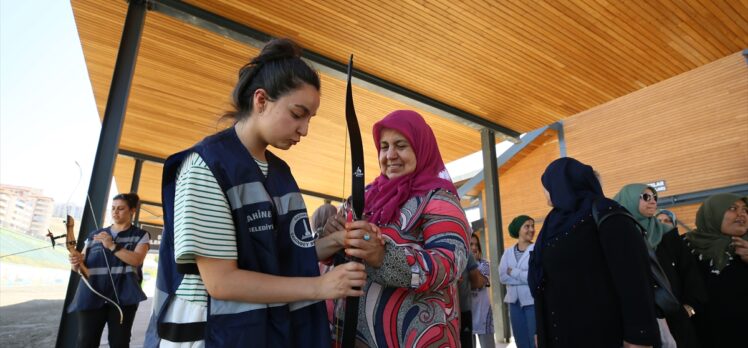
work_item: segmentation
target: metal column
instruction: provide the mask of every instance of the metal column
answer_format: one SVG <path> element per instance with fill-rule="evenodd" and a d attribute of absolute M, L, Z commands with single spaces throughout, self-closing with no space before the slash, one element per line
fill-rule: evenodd
<path fill-rule="evenodd" d="M 509 325 L 508 310 L 507 306 L 503 301 L 506 291 L 506 287 L 499 282 L 498 267 L 504 248 L 501 215 L 500 196 L 494 131 L 484 128 L 481 132 L 483 163 L 484 161 L 483 171 L 485 182 L 484 196 L 485 208 L 485 227 L 487 231 L 491 270 L 490 274 L 492 303 L 494 307 L 493 315 L 496 337 L 507 343 L 511 335 Z"/>
<path fill-rule="evenodd" d="M 135 159 L 135 165 L 134 167 L 130 190 L 131 193 L 137 193 L 139 187 L 139 183 L 141 175 L 144 160 L 140 159 Z"/>
<path fill-rule="evenodd" d="M 103 223 L 113 171 L 125 116 L 126 108 L 137 57 L 146 14 L 146 0 L 130 0 L 124 26 L 101 130 L 85 207 L 78 235 L 77 246 L 80 251 L 89 232 L 101 227 L 98 223 Z M 74 296 L 79 282 L 79 275 L 71 272 L 56 342 L 56 347 L 76 347 L 78 323 L 74 315 L 67 315 L 67 308 Z"/>
<path fill-rule="evenodd" d="M 558 121 L 550 126 L 551 128 L 556 130 L 559 143 L 560 158 L 561 157 L 567 157 L 567 148 L 565 138 L 563 123 L 563 121 Z"/>
<path fill-rule="evenodd" d="M 137 193 L 139 186 L 143 163 L 144 161 L 141 159 L 135 159 L 135 163 L 132 180 L 131 182 L 130 193 Z M 133 224 L 139 227 L 140 204 L 136 208 L 136 212 Z"/>

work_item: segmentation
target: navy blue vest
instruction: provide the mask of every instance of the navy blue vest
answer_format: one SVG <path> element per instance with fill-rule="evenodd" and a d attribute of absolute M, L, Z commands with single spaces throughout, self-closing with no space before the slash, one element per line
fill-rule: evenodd
<path fill-rule="evenodd" d="M 142 275 L 141 266 L 135 267 L 125 263 L 104 247 L 102 243 L 93 241 L 93 236 L 103 231 L 111 235 L 111 228 L 107 227 L 90 233 L 87 239 L 89 245 L 85 255 L 84 263 L 89 269 L 89 282 L 94 289 L 113 300 L 122 306 L 137 304 L 147 298 L 140 286 Z M 101 308 L 107 301 L 96 295 L 81 281 L 78 286 L 75 296 L 68 307 L 68 312 Z M 126 249 L 132 251 L 137 247 L 138 243 L 147 232 L 134 226 L 127 230 L 119 232 L 114 242 Z M 113 289 L 113 282 L 116 287 L 116 295 Z"/>
<path fill-rule="evenodd" d="M 163 323 L 163 317 L 185 273 L 197 273 L 196 267 L 177 267 L 174 261 L 173 230 L 174 193 L 178 169 L 183 160 L 192 152 L 197 152 L 209 167 L 229 202 L 236 231 L 239 268 L 274 275 L 294 277 L 306 277 L 319 276 L 315 244 L 315 236 L 310 227 L 305 206 L 297 185 L 286 163 L 267 151 L 268 177 L 264 176 L 232 127 L 206 138 L 192 148 L 169 157 L 164 165 L 163 186 L 164 231 L 161 238 L 157 291 L 154 312 L 146 339 L 146 346 L 156 346 L 157 334 L 172 341 L 188 341 L 204 338 L 208 347 L 250 346 L 255 347 L 330 347 L 331 339 L 324 301 L 314 301 L 294 303 L 268 304 L 225 301 L 209 298 L 208 314 L 203 338 L 193 334 L 198 325 Z"/>

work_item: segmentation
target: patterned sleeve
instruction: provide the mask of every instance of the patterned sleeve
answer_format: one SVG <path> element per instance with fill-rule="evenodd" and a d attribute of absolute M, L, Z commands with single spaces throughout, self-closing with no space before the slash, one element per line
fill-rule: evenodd
<path fill-rule="evenodd" d="M 367 267 L 368 274 L 374 281 L 387 286 L 405 287 L 414 289 L 418 292 L 425 292 L 444 289 L 459 278 L 466 266 L 468 249 L 467 245 L 469 225 L 462 209 L 454 196 L 446 194 L 438 194 L 433 196 L 426 206 L 416 227 L 421 230 L 424 242 L 421 248 L 408 243 L 396 243 L 388 238 L 386 246 L 384 261 L 380 268 Z"/>
<path fill-rule="evenodd" d="M 195 263 L 195 256 L 199 256 L 223 259 L 234 259 L 238 258 L 235 232 L 230 209 L 225 196 L 209 168 L 197 153 L 192 153 L 183 163 L 177 179 L 175 196 L 174 221 L 175 257 L 177 263 Z"/>
<path fill-rule="evenodd" d="M 490 286 L 490 264 L 487 260 L 481 259 L 478 266 L 478 269 L 481 274 L 486 280 L 486 286 Z"/>

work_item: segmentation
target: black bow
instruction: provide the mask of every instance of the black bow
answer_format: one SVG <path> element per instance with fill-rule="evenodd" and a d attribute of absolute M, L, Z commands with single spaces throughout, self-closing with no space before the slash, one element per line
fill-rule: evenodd
<path fill-rule="evenodd" d="M 363 217 L 364 203 L 364 160 L 362 140 L 353 102 L 352 95 L 352 88 L 351 84 L 353 65 L 353 55 L 351 55 L 349 61 L 347 75 L 346 106 L 345 113 L 351 150 L 352 180 L 351 208 L 353 215 L 353 220 L 359 220 Z M 342 347 L 346 348 L 354 346 L 357 328 L 359 303 L 359 297 L 347 297 L 345 308 L 344 325 L 342 339 Z M 361 262 L 356 258 L 352 258 L 352 261 Z"/>

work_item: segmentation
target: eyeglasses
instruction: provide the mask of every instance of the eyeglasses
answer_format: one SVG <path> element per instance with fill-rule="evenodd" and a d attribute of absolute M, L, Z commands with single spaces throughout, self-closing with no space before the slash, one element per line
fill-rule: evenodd
<path fill-rule="evenodd" d="M 658 198 L 656 194 L 642 193 L 641 195 L 640 193 L 640 198 L 646 202 L 653 200 L 656 202 L 657 202 Z"/>

